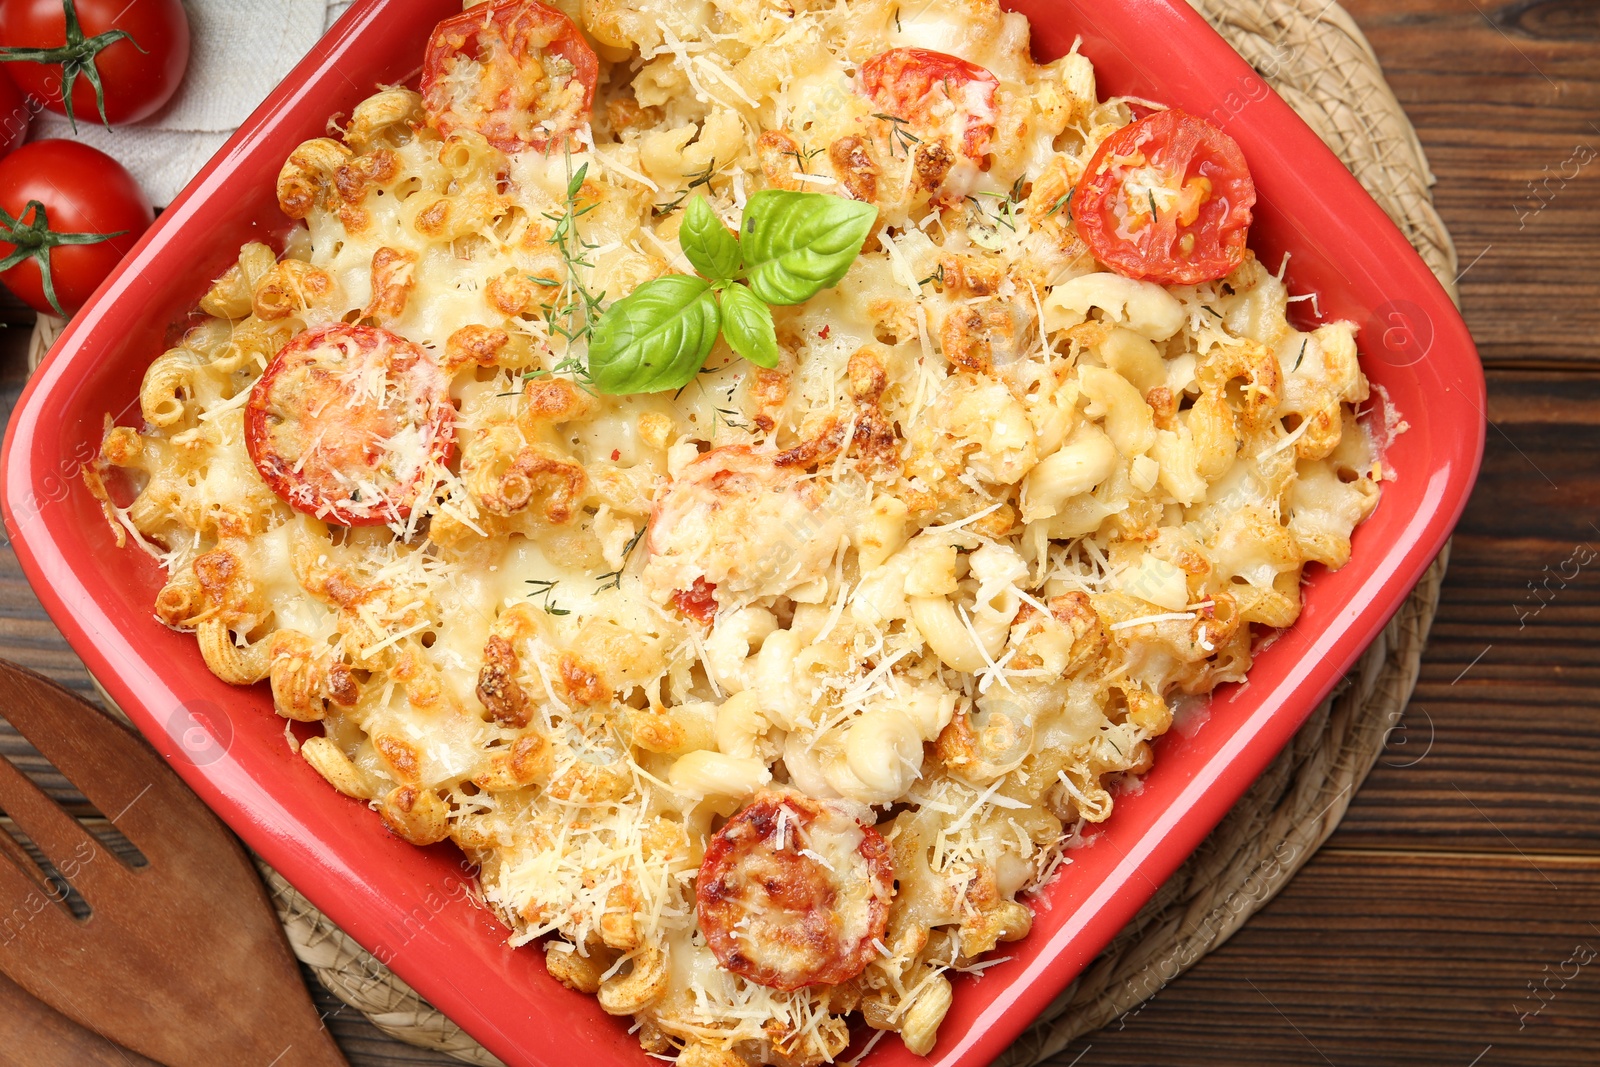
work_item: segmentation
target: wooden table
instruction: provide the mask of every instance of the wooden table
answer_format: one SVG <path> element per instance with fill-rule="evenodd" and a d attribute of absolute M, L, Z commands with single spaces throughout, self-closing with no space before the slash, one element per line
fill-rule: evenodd
<path fill-rule="evenodd" d="M 1242 1064 L 1593 1065 L 1600 1061 L 1600 281 L 1600 8 L 1594 0 L 1347 0 L 1417 128 L 1438 177 L 1437 204 L 1461 251 L 1461 299 L 1488 372 L 1490 433 L 1481 480 L 1462 521 L 1420 682 L 1404 724 L 1327 847 L 1241 932 L 1138 1011 L 1066 1049 L 1059 1065 Z M 8 548 L 0 551 L 0 654 L 88 693 L 85 671 L 38 607 Z M 323 995 L 330 1023 L 355 1067 L 453 1063 L 386 1039 L 360 1016 Z M 7 416 L 23 381 L 27 315 L 12 307 L 0 314 L 14 328 L 0 335 L 0 408 Z M 0 737 L 0 751 L 25 752 L 16 738 Z"/>

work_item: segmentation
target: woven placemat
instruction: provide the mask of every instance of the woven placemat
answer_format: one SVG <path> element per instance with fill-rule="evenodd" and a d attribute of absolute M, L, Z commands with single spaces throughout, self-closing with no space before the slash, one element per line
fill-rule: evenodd
<path fill-rule="evenodd" d="M 1028 1067 L 1048 1061 L 1072 1041 L 1135 1008 L 1227 939 L 1282 888 L 1334 830 L 1400 720 L 1416 680 L 1448 558 L 1448 547 L 1336 692 L 1317 709 L 1287 748 L 1217 828 L 1100 956 L 996 1063 L 994 1067 Z M 1329 0 L 1189 0 L 1343 160 L 1409 239 L 1454 298 L 1457 263 L 1452 242 L 1431 201 L 1433 177 L 1412 126 L 1386 83 L 1371 47 L 1349 15 Z M 257 861 L 294 952 L 332 993 L 396 1039 L 486 1067 L 501 1063 L 339 929 L 274 870 Z M 42 316 L 35 328 L 31 363 L 35 365 L 59 332 L 61 321 Z"/>

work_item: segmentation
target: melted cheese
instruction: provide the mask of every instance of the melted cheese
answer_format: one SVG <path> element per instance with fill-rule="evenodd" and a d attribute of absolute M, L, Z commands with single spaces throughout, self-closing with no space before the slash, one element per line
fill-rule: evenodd
<path fill-rule="evenodd" d="M 687 751 L 723 750 L 701 766 L 755 768 L 758 778 L 875 820 L 894 853 L 893 938 L 852 982 L 886 1026 L 917 1026 L 940 982 L 1026 927 L 1026 892 L 1065 875 L 1080 828 L 1113 813 L 1112 783 L 1137 776 L 1171 717 L 1167 699 L 1245 677 L 1253 628 L 1292 623 L 1303 565 L 1347 559 L 1350 531 L 1377 503 L 1376 459 L 1352 412 L 1367 396 L 1348 323 L 1302 333 L 1287 325 L 1285 285 L 1250 259 L 1222 283 L 1166 289 L 1105 275 L 1081 250 L 1058 205 L 1100 142 L 1131 119 L 1123 102 L 1096 100 L 1086 59 L 1034 64 L 1024 19 L 980 0 L 937 0 L 912 16 L 887 0 L 784 4 L 585 4 L 586 30 L 614 56 L 597 89 L 596 120 L 565 149 L 506 156 L 465 134 L 446 145 L 413 113 L 346 138 L 363 149 L 300 175 L 317 192 L 288 254 L 330 281 L 279 318 L 257 316 L 223 279 L 206 303 L 215 313 L 146 377 L 145 432 L 107 439 L 107 456 L 129 468 L 141 493 L 113 515 L 166 561 L 172 581 L 158 608 L 174 626 L 227 633 L 237 675 L 270 676 L 284 711 L 317 716 L 349 770 L 318 768 L 415 840 L 455 839 L 480 866 L 483 896 L 521 943 L 550 936 L 589 964 L 603 1004 L 636 1015 L 650 1051 L 706 1044 L 757 1062 L 825 1062 L 844 1050 L 848 1028 L 827 987 L 777 992 L 721 968 L 695 919 L 696 874 L 713 835 L 755 786 L 672 773 Z M 706 195 L 723 219 L 736 221 L 750 192 L 772 185 L 875 197 L 876 235 L 837 287 L 774 313 L 783 361 L 760 373 L 718 343 L 704 371 L 677 395 L 594 397 L 581 384 L 589 299 L 600 309 L 682 261 L 676 238 L 687 196 Z M 243 406 L 265 363 L 295 332 L 365 317 L 451 362 L 457 450 L 405 524 L 350 532 L 294 512 L 262 483 L 243 445 Z M 993 103 L 972 90 L 915 141 L 898 135 L 858 89 L 861 64 L 891 47 L 934 48 L 987 67 L 1002 85 Z M 855 820 L 841 817 L 782 843 L 810 871 L 837 881 L 840 938 L 861 938 L 870 908 Z M 915 152 L 941 140 L 954 157 L 971 115 L 1000 131 L 985 168 L 958 159 L 932 190 L 920 186 Z M 386 248 L 410 263 L 398 306 L 375 305 L 374 262 Z M 405 432 L 384 444 L 397 470 L 419 470 L 430 442 Z M 717 587 L 709 621 L 678 610 L 698 581 Z M 746 930 L 783 921 L 758 895 L 746 895 Z M 245 250 L 233 281 L 258 285 L 262 253 Z M 783 939 L 767 935 L 748 947 L 785 967 Z"/>

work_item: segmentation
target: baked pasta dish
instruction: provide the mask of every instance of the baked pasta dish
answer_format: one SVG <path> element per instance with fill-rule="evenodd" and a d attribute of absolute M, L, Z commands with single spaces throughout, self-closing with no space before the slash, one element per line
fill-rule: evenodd
<path fill-rule="evenodd" d="M 989 966 L 1031 929 L 1031 892 L 1061 876 L 1067 851 L 1146 770 L 1180 703 L 1246 677 L 1254 640 L 1296 621 L 1305 567 L 1346 563 L 1352 530 L 1375 507 L 1383 471 L 1356 409 L 1369 396 L 1348 321 L 1296 329 L 1283 280 L 1246 248 L 1255 189 L 1239 146 L 1211 122 L 1146 100 L 1100 99 L 1084 55 L 1035 62 L 1026 20 L 988 0 L 569 0 L 498 0 L 466 8 L 432 30 L 416 86 L 383 87 L 288 157 L 275 190 L 287 221 L 280 244 L 247 243 L 142 382 L 140 426 L 107 426 L 100 465 L 87 476 L 118 538 L 157 556 L 167 575 L 154 607 L 229 684 L 267 684 L 300 758 L 411 843 L 454 841 L 477 868 L 482 900 L 557 980 L 631 1021 L 643 1049 L 691 1067 L 823 1064 L 843 1055 L 853 1019 L 926 1055 L 953 1000 L 952 977 Z"/>

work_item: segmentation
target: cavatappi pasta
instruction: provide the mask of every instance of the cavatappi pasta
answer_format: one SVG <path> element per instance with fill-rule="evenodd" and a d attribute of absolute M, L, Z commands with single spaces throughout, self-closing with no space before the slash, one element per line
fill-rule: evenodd
<path fill-rule="evenodd" d="M 1029 892 L 1053 876 L 1077 830 L 1112 816 L 1117 786 L 1147 770 L 1179 698 L 1245 678 L 1255 634 L 1295 622 L 1306 564 L 1343 565 L 1352 529 L 1376 506 L 1381 469 L 1354 410 L 1368 395 L 1348 322 L 1299 331 L 1287 322 L 1285 285 L 1247 253 L 1224 278 L 1171 286 L 1107 270 L 1079 235 L 1072 200 L 1098 147 L 1136 117 L 1128 101 L 1099 99 L 1084 56 L 1034 63 L 1025 20 L 985 0 L 690 0 L 562 2 L 598 56 L 590 102 L 576 40 L 545 32 L 542 74 L 517 83 L 526 111 L 473 128 L 472 92 L 503 89 L 492 42 L 449 62 L 429 94 L 387 87 L 289 156 L 276 191 L 294 225 L 280 251 L 252 242 L 201 301 L 202 321 L 151 364 L 140 394 L 143 428 L 108 426 L 102 453 L 135 494 L 88 474 L 117 535 L 160 557 L 169 578 L 155 606 L 166 625 L 195 633 L 209 668 L 230 684 L 268 683 L 280 715 L 322 726 L 298 751 L 330 783 L 417 845 L 453 839 L 479 867 L 483 899 L 559 980 L 636 1019 L 641 1045 L 690 1066 L 827 1063 L 846 1047 L 849 1014 L 927 1054 L 953 997 L 949 978 L 1030 931 Z M 750 194 L 773 187 L 869 200 L 881 213 L 865 249 L 836 288 L 775 312 L 782 362 L 761 370 L 718 344 L 705 370 L 678 393 L 598 396 L 583 383 L 586 329 L 608 303 L 663 273 L 688 270 L 676 241 L 686 199 L 701 194 L 731 223 Z M 284 495 L 323 438 L 289 440 L 283 409 L 320 387 L 323 408 L 390 412 L 375 445 L 386 482 L 352 479 L 336 507 Z M 863 68 L 898 49 L 932 49 L 988 71 L 907 118 L 863 87 Z M 278 438 L 274 482 L 248 442 L 256 417 Z M 796 904 L 762 896 L 769 867 L 813 895 Z M 308 375 L 274 391 L 261 378 L 288 350 Z M 785 940 L 786 907 L 820 923 L 806 941 Z M 423 403 L 412 418 L 385 407 L 397 393 Z"/>

